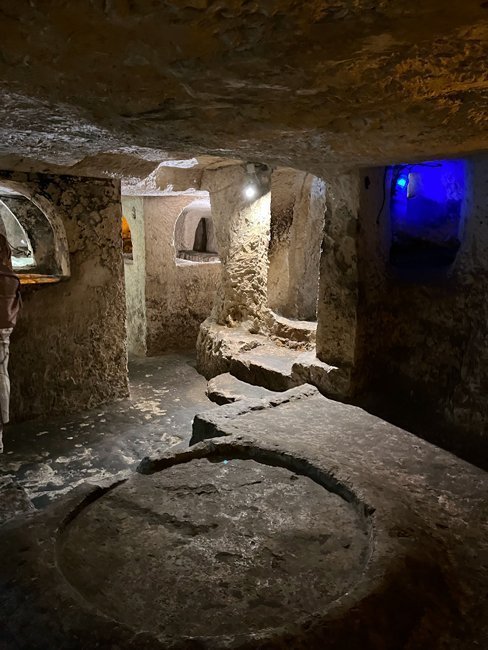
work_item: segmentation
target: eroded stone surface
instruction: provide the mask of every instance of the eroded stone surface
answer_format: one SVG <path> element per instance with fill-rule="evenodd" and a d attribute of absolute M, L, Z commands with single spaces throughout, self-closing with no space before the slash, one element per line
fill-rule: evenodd
<path fill-rule="evenodd" d="M 285 390 L 303 382 L 299 378 L 294 376 L 292 370 L 294 362 L 300 357 L 301 351 L 293 346 L 293 342 L 286 346 L 282 340 L 273 341 L 269 336 L 250 333 L 245 327 L 223 327 L 216 324 L 211 318 L 202 324 L 197 341 L 197 361 L 199 371 L 209 379 L 220 374 L 228 372 L 245 382 L 262 386 L 272 390 Z M 312 329 L 308 329 L 304 332 L 309 335 Z"/>
<path fill-rule="evenodd" d="M 342 398 L 347 395 L 350 388 L 350 376 L 349 372 L 323 362 L 318 359 L 314 350 L 303 352 L 294 362 L 292 368 L 292 375 L 296 384 L 307 383 L 314 385 L 325 395 L 333 397 Z"/>
<path fill-rule="evenodd" d="M 355 624 L 350 620 L 349 641 L 335 646 L 336 628 L 332 626 L 315 646 L 312 641 L 309 647 L 337 648 L 407 647 L 422 650 L 429 648 L 464 650 L 468 647 L 484 647 L 488 639 L 488 630 L 480 621 L 486 620 L 486 600 L 481 601 L 479 595 L 484 592 L 488 583 L 487 473 L 428 443 L 356 407 L 328 400 L 316 393 L 298 394 L 306 388 L 300 387 L 274 398 L 227 405 L 195 419 L 195 439 L 211 438 L 206 445 L 221 454 L 239 453 L 244 457 L 277 458 L 295 470 L 299 467 L 326 466 L 330 481 L 355 489 L 357 494 L 375 510 L 375 548 L 369 568 L 367 583 L 371 590 L 375 575 L 379 580 L 373 601 L 363 601 L 355 610 Z M 388 560 L 388 569 L 377 574 L 374 563 L 382 557 Z M 204 453 L 205 446 L 196 445 L 194 452 Z M 162 458 L 155 467 L 164 467 L 166 461 Z M 367 619 L 363 618 L 368 610 L 367 602 L 372 606 Z M 379 645 L 369 636 L 368 628 L 378 641 Z M 353 629 L 362 620 L 365 627 Z M 392 606 L 390 620 L 385 612 Z M 293 392 L 295 399 L 287 399 Z"/>
<path fill-rule="evenodd" d="M 330 365 L 318 359 L 314 349 L 308 349 L 315 338 L 315 324 L 292 320 L 274 316 L 275 320 L 273 331 L 281 336 L 272 335 L 268 337 L 249 333 L 243 328 L 234 328 L 220 327 L 209 319 L 202 324 L 197 342 L 197 357 L 199 371 L 209 379 L 225 373 L 230 373 L 241 381 L 266 388 L 273 391 L 281 391 L 307 383 L 317 386 L 325 395 L 342 398 L 350 391 L 350 368 L 341 368 Z M 293 336 L 295 340 L 290 340 L 289 336 Z"/>
<path fill-rule="evenodd" d="M 116 181 L 73 177 L 1 172 L 0 184 L 23 193 L 44 211 L 55 231 L 61 264 L 59 271 L 70 278 L 63 282 L 31 288 L 24 292 L 24 305 L 12 337 L 10 363 L 12 394 L 12 419 L 27 419 L 35 416 L 81 410 L 118 398 L 126 397 L 128 393 L 124 286 L 121 233 L 120 183 Z"/>
<path fill-rule="evenodd" d="M 223 404 L 238 401 L 244 399 L 259 399 L 263 397 L 269 397 L 273 395 L 273 391 L 270 391 L 262 387 L 249 384 L 240 380 L 228 373 L 225 373 L 210 380 L 207 385 L 207 395 L 209 399 L 218 404 Z"/>
<path fill-rule="evenodd" d="M 325 232 L 320 267 L 320 276 L 318 302 L 317 355 L 319 360 L 329 365 L 338 367 L 345 376 L 351 373 L 356 361 L 357 315 L 359 290 L 358 283 L 357 249 L 358 243 L 359 178 L 356 174 L 343 175 L 327 179 L 327 208 L 325 220 Z M 343 382 L 343 397 L 349 396 L 352 392 L 353 388 L 350 382 Z"/>
<path fill-rule="evenodd" d="M 271 195 L 271 234 L 269 250 L 268 301 L 270 308 L 284 316 L 295 319 L 316 320 L 320 254 L 323 236 L 325 208 L 325 183 L 312 175 L 292 169 L 275 169 L 272 174 Z"/>
<path fill-rule="evenodd" d="M 486 77 L 487 10 L 484 2 L 473 0 L 461 3 L 432 0 L 410 4 L 371 0 L 296 3 L 292 0 L 261 2 L 196 0 L 182 4 L 141 2 L 93 2 L 85 7 L 65 0 L 51 5 L 2 1 L 2 120 L 2 167 L 64 168 L 79 163 L 77 170 L 138 169 L 145 160 L 165 159 L 160 149 L 210 152 L 301 167 L 318 174 L 329 161 L 349 165 L 432 157 L 487 148 Z"/>
<path fill-rule="evenodd" d="M 142 630 L 172 638 L 197 636 L 244 635 L 285 626 L 323 612 L 329 603 L 348 590 L 361 575 L 368 553 L 367 530 L 352 506 L 310 479 L 282 469 L 244 460 L 226 460 L 218 463 L 195 459 L 148 477 L 141 476 L 116 488 L 83 510 L 68 526 L 59 542 L 59 563 L 64 575 L 77 590 L 102 612 L 135 630 Z"/>
<path fill-rule="evenodd" d="M 221 325 L 233 326 L 245 322 L 250 322 L 252 332 L 262 333 L 267 331 L 269 315 L 267 301 L 267 284 L 270 213 L 270 192 L 271 172 L 264 166 L 248 166 L 231 164 L 206 170 L 205 179 L 209 192 L 218 251 L 222 263 L 220 281 L 211 317 Z M 246 196 L 246 190 L 250 190 L 252 195 Z"/>
<path fill-rule="evenodd" d="M 272 313 L 273 323 L 270 328 L 273 337 L 280 339 L 287 347 L 294 348 L 311 348 L 315 346 L 317 323 L 313 321 L 312 322 L 288 318 Z M 308 293 L 313 294 L 313 289 L 311 289 Z M 318 283 L 318 274 L 316 279 Z"/>
<path fill-rule="evenodd" d="M 1 478 L 0 479 L 0 525 L 15 517 L 33 512 L 35 508 L 25 491 L 17 482 L 9 478 Z"/>
<path fill-rule="evenodd" d="M 255 411 L 259 412 L 273 407 L 282 406 L 296 401 L 300 401 L 312 396 L 318 396 L 318 390 L 314 386 L 305 384 L 282 392 L 271 392 L 267 397 L 262 395 L 250 397 L 227 404 L 224 409 L 218 409 L 196 414 L 193 420 L 192 430 L 191 445 L 211 437 L 236 433 L 238 429 L 233 426 L 239 427 L 241 423 L 240 417 Z M 161 465 L 156 458 L 148 456 L 142 460 L 138 470 L 144 473 L 159 470 L 166 466 L 164 459 Z M 258 427 L 255 432 L 258 439 L 260 431 Z"/>

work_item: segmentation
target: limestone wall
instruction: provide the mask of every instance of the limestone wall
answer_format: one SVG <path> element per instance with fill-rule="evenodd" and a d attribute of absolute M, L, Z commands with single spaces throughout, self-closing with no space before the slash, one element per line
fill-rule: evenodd
<path fill-rule="evenodd" d="M 129 354 L 140 356 L 145 356 L 147 350 L 146 337 L 145 271 L 146 254 L 143 201 L 142 197 L 123 197 L 122 204 L 122 210 L 130 228 L 133 247 L 132 260 L 124 256 L 124 267 L 127 315 L 127 345 Z"/>
<path fill-rule="evenodd" d="M 370 182 L 369 190 L 362 189 L 361 210 L 360 268 L 361 286 L 358 316 L 358 379 L 363 392 L 372 392 L 404 413 L 410 410 L 433 417 L 433 426 L 450 424 L 474 437 L 488 434 L 488 404 L 486 398 L 488 380 L 488 160 L 486 156 L 467 159 L 468 194 L 464 206 L 464 233 L 461 247 L 451 270 L 434 278 L 397 278 L 388 265 L 388 200 L 379 220 L 378 215 L 383 198 L 383 169 L 369 169 L 364 172 L 363 182 L 367 176 Z"/>
<path fill-rule="evenodd" d="M 47 214 L 61 241 L 69 251 L 69 278 L 57 284 L 24 290 L 24 307 L 12 338 L 10 365 L 12 390 L 12 418 L 21 419 L 42 415 L 80 410 L 128 395 L 124 289 L 120 225 L 121 216 L 119 182 L 83 178 L 0 172 L 1 183 L 22 192 Z"/>
<path fill-rule="evenodd" d="M 269 314 L 267 294 L 268 253 L 270 234 L 270 187 L 271 175 L 269 169 L 265 166 L 254 167 L 241 164 L 229 164 L 206 169 L 204 178 L 205 186 L 209 189 L 215 233 L 222 265 L 221 281 L 212 316 L 219 324 L 231 326 L 246 321 L 253 332 L 266 331 L 269 326 Z M 246 198 L 245 189 L 251 187 L 256 195 Z"/>
<path fill-rule="evenodd" d="M 271 177 L 271 211 L 269 257 L 268 280 L 268 303 L 270 308 L 279 314 L 288 315 L 288 295 L 290 283 L 289 270 L 289 259 L 290 239 L 296 195 L 303 181 L 304 173 L 288 168 L 273 170 Z"/>
<path fill-rule="evenodd" d="M 357 251 L 358 239 L 359 177 L 357 173 L 332 175 L 326 179 L 327 187 L 327 207 L 325 219 L 325 231 L 320 266 L 317 337 L 317 356 L 321 361 L 337 367 L 350 378 L 356 362 L 358 280 Z M 347 394 L 353 389 L 350 385 Z"/>
<path fill-rule="evenodd" d="M 271 197 L 271 236 L 269 250 L 268 291 L 268 305 L 277 313 L 290 318 L 305 320 L 315 320 L 317 315 L 317 302 L 321 245 L 323 236 L 325 209 L 325 183 L 313 175 L 287 168 L 279 168 L 272 173 Z"/>
<path fill-rule="evenodd" d="M 304 320 L 317 320 L 317 304 L 319 281 L 320 256 L 323 237 L 326 206 L 326 190 L 324 181 L 310 174 L 305 174 L 300 189 L 295 201 L 293 223 L 291 228 L 289 258 L 290 278 L 288 297 L 288 316 Z"/>
<path fill-rule="evenodd" d="M 133 264 L 126 262 L 126 273 L 128 293 L 128 322 L 130 351 L 136 353 L 159 354 L 167 350 L 191 348 L 195 345 L 199 326 L 210 314 L 220 277 L 220 266 L 219 262 L 201 263 L 176 259 L 177 252 L 174 244 L 175 226 L 182 211 L 195 201 L 191 195 L 177 196 L 123 197 L 124 214 L 131 225 L 134 256 Z"/>

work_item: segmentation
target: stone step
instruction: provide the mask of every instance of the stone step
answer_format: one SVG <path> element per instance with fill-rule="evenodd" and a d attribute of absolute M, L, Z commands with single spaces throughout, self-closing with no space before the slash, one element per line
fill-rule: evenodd
<path fill-rule="evenodd" d="M 207 385 L 207 389 L 206 393 L 210 400 L 220 405 L 234 402 L 245 399 L 259 399 L 269 397 L 276 395 L 276 393 L 260 386 L 255 386 L 240 380 L 229 373 L 224 373 L 210 380 Z"/>

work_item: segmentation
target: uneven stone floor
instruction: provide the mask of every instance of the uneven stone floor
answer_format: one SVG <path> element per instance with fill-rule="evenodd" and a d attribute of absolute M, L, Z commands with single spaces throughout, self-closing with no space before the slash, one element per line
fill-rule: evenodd
<path fill-rule="evenodd" d="M 243 385 L 226 375 L 211 382 L 211 397 L 232 402 L 217 408 L 205 398 L 205 381 L 195 373 L 191 357 L 171 356 L 136 363 L 133 369 L 133 398 L 105 410 L 111 417 L 87 413 L 71 425 L 74 438 L 64 425 L 49 423 L 51 447 L 46 465 L 55 468 L 58 486 L 35 486 L 40 505 L 58 495 L 48 507 L 0 526 L 0 575 L 0 648 L 7 650 L 85 650 L 92 647 L 133 650 L 251 650 L 314 649 L 323 650 L 474 650 L 488 647 L 488 480 L 486 472 L 356 407 L 326 399 L 310 384 L 277 393 Z M 57 470 L 54 442 L 71 443 L 85 440 L 90 453 L 77 459 L 67 455 L 70 471 Z M 23 496 L 10 487 L 10 500 L 21 503 Z M 84 457 L 93 462 L 84 476 L 81 467 Z M 101 432 L 99 418 L 111 424 Z M 110 454 L 121 456 L 110 466 Z"/>
<path fill-rule="evenodd" d="M 202 412 L 194 420 L 192 446 L 152 454 L 126 479 L 101 486 L 83 484 L 42 511 L 0 526 L 0 564 L 0 647 L 10 650 L 81 650 L 106 647 L 130 650 L 302 649 L 333 650 L 468 650 L 487 647 L 488 532 L 487 527 L 488 480 L 485 472 L 353 406 L 324 399 L 313 386 L 305 385 L 280 394 L 242 400 Z"/>
<path fill-rule="evenodd" d="M 53 499 L 64 494 L 77 485 L 86 481 L 116 480 L 135 468 L 142 457 L 155 452 L 187 445 L 191 434 L 191 422 L 194 414 L 212 406 L 205 394 L 206 382 L 194 369 L 194 358 L 191 354 L 177 353 L 158 357 L 132 360 L 129 366 L 131 398 L 114 403 L 77 415 L 38 420 L 9 425 L 4 434 L 5 453 L 0 456 L 0 480 L 12 478 L 24 489 L 36 507 L 43 507 Z"/>

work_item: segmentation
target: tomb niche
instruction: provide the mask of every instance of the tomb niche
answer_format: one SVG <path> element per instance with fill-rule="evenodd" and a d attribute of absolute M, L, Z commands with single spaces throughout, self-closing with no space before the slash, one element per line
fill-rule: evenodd
<path fill-rule="evenodd" d="M 188 262 L 199 263 L 218 262 L 219 258 L 212 215 L 209 201 L 202 200 L 193 202 L 180 215 L 175 225 L 175 237 L 174 241 L 176 253 L 176 259 L 177 263 L 183 263 Z"/>

